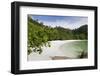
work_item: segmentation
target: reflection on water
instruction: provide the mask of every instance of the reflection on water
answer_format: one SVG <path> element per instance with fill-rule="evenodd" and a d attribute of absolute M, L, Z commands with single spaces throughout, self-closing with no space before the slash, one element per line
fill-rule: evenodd
<path fill-rule="evenodd" d="M 67 57 L 74 58 L 87 58 L 87 53 L 88 55 L 87 51 L 88 51 L 87 45 L 88 47 L 88 41 L 86 40 L 80 40 L 78 41 L 74 41 L 67 43 L 64 44 L 59 47 L 60 50 L 65 54 L 66 54 Z"/>

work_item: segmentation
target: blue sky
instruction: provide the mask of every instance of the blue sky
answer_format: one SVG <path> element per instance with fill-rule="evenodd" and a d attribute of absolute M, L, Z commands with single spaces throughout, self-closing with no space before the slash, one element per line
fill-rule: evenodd
<path fill-rule="evenodd" d="M 43 22 L 46 26 L 57 27 L 55 26 L 60 26 L 65 28 L 74 29 L 79 27 L 85 24 L 88 24 L 88 17 L 78 16 L 55 16 L 51 15 L 53 16 L 47 15 L 31 15 L 32 19 L 36 20 L 37 18 L 39 22 Z"/>

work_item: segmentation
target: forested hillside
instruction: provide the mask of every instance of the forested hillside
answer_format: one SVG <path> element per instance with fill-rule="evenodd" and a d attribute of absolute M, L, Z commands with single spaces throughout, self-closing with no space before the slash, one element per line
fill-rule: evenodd
<path fill-rule="evenodd" d="M 37 20 L 33 20 L 32 18 L 28 17 L 28 54 L 32 53 L 31 52 L 31 48 L 34 48 L 34 50 L 32 51 L 37 52 L 40 54 L 42 53 L 42 46 L 49 46 L 50 48 L 50 44 L 49 41 L 56 40 L 72 40 L 76 39 L 75 40 L 80 39 L 84 40 L 82 39 L 87 39 L 88 29 L 88 28 L 87 24 L 84 25 L 76 29 L 71 30 L 71 29 L 64 28 L 60 26 L 58 27 L 59 26 L 52 28 L 54 27 L 47 26 L 42 23 L 44 22 L 40 22 Z"/>

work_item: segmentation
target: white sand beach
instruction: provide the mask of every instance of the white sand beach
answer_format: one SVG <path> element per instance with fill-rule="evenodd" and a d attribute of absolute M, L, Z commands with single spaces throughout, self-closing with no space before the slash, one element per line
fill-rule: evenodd
<path fill-rule="evenodd" d="M 70 51 L 72 50 L 67 47 L 67 49 L 66 49 L 62 46 L 65 46 L 67 43 L 67 45 L 72 42 L 77 41 L 83 41 L 81 40 L 57 40 L 55 41 L 50 41 L 50 43 L 51 47 L 42 47 L 43 51 L 41 54 L 36 53 L 32 52 L 29 56 L 28 54 L 28 61 L 41 60 L 56 60 L 63 59 L 76 58 L 77 56 L 77 54 L 75 54 L 75 51 Z M 73 49 L 73 48 L 72 47 L 72 49 Z M 76 51 L 77 51 L 77 50 L 76 49 Z"/>

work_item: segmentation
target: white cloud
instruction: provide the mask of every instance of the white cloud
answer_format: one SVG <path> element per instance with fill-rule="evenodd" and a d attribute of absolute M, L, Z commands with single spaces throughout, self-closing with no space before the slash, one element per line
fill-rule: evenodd
<path fill-rule="evenodd" d="M 82 19 L 75 21 L 77 22 L 72 22 L 72 23 L 67 20 L 68 21 L 64 20 L 57 20 L 54 22 L 47 21 L 43 21 L 44 24 L 48 26 L 54 27 L 59 26 L 66 28 L 74 29 L 79 27 L 85 24 L 88 24 L 88 20 L 87 19 L 89 18 L 80 18 Z"/>

